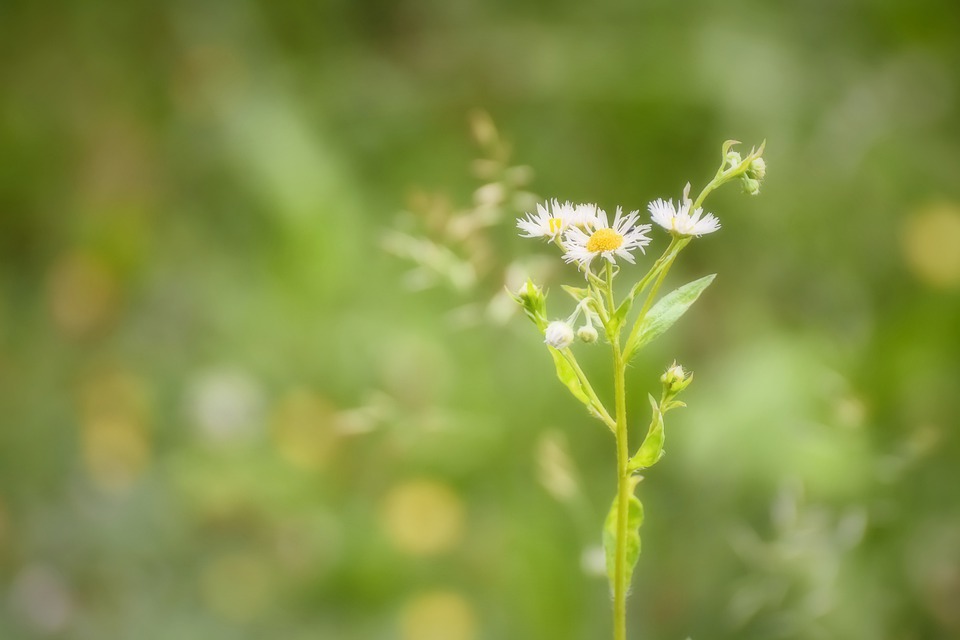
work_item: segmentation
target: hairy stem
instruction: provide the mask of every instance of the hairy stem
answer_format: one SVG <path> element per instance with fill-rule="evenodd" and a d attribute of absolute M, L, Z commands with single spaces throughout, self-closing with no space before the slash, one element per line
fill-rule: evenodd
<path fill-rule="evenodd" d="M 617 507 L 614 591 L 614 640 L 626 640 L 626 601 L 628 588 L 626 559 L 628 514 L 630 493 L 629 450 L 626 411 L 625 382 L 625 366 L 618 331 L 613 345 L 614 361 L 616 416 L 617 478 Z"/>

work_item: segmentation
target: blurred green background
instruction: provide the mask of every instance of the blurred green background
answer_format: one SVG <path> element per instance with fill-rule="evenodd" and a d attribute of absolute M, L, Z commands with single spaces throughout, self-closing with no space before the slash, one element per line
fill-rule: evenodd
<path fill-rule="evenodd" d="M 644 397 L 674 358 L 697 372 L 686 409 L 669 415 L 667 456 L 638 489 L 648 511 L 629 612 L 633 638 L 960 639 L 960 6 L 955 1 L 627 2 L 414 0 L 353 2 L 2 0 L 0 16 L 0 638 L 126 639 L 569 640 L 608 638 L 610 601 L 596 558 L 602 519 L 614 492 L 612 437 L 558 385 L 539 336 L 505 301 L 502 290 L 532 273 L 550 285 L 553 315 L 570 313 L 558 284 L 580 278 L 543 244 L 516 238 L 513 219 L 536 195 L 638 209 L 712 177 L 722 140 L 767 141 L 768 178 L 755 198 L 726 187 L 708 202 L 725 227 L 689 247 L 667 286 L 715 272 L 720 276 L 687 316 L 639 358 L 628 379 L 637 434 L 645 422 Z M 588 371 L 609 398 L 604 348 L 580 346 Z M 667 243 L 656 233 L 649 262 Z"/>

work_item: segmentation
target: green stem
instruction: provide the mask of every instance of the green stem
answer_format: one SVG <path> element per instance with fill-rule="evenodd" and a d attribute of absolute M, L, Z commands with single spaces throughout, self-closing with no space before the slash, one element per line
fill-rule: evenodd
<path fill-rule="evenodd" d="M 656 275 L 656 279 L 636 319 L 626 342 L 625 360 L 629 361 L 633 356 L 635 350 L 634 345 L 646 314 L 649 310 L 662 283 L 679 253 L 690 241 L 691 237 L 675 237 L 668 249 L 647 276 Z"/>
<path fill-rule="evenodd" d="M 613 296 L 613 268 L 611 263 L 607 260 L 606 267 L 606 287 L 605 291 L 608 305 L 609 305 L 609 312 L 611 317 L 616 313 L 616 305 Z"/>
<path fill-rule="evenodd" d="M 614 603 L 613 610 L 614 640 L 626 640 L 626 600 L 628 587 L 627 580 L 626 551 L 628 515 L 630 491 L 629 450 L 626 413 L 625 380 L 625 363 L 621 349 L 618 330 L 613 346 L 614 361 L 616 416 L 617 475 L 617 509 L 614 587 Z"/>
<path fill-rule="evenodd" d="M 631 289 L 629 297 L 634 298 L 648 286 L 651 279 L 657 275 L 665 262 L 671 255 L 680 239 L 672 235 L 671 242 L 663 253 L 655 262 L 650 269 Z"/>

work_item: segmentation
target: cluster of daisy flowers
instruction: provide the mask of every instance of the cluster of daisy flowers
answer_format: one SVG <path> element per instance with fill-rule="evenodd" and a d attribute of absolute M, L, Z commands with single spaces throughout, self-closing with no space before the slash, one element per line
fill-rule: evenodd
<path fill-rule="evenodd" d="M 564 252 L 563 259 L 569 263 L 576 262 L 581 269 L 588 272 L 592 262 L 597 256 L 615 264 L 618 257 L 630 263 L 635 262 L 632 252 L 638 248 L 642 254 L 651 240 L 647 233 L 652 229 L 652 224 L 639 224 L 639 210 L 624 214 L 619 206 L 611 224 L 607 213 L 594 204 L 575 204 L 553 200 L 537 206 L 537 211 L 516 220 L 522 237 L 534 238 L 539 237 L 555 242 Z M 647 205 L 652 221 L 676 236 L 699 236 L 717 231 L 720 227 L 719 219 L 699 207 L 691 213 L 692 202 L 689 198 L 689 182 L 677 206 L 670 200 L 658 199 Z"/>

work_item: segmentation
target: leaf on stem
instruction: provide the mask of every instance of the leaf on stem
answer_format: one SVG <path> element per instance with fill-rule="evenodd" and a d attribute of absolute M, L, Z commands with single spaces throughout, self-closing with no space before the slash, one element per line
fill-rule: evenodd
<path fill-rule="evenodd" d="M 711 274 L 682 286 L 666 295 L 654 305 L 642 319 L 640 329 L 636 333 L 634 339 L 626 345 L 625 351 L 628 357 L 632 356 L 639 349 L 669 329 L 687 310 L 697 299 L 704 289 L 712 283 L 716 274 Z"/>
<path fill-rule="evenodd" d="M 565 357 L 563 353 L 552 347 L 548 347 L 555 364 L 556 372 L 559 379 L 570 391 L 575 397 L 589 407 L 592 403 L 575 370 Z"/>
<path fill-rule="evenodd" d="M 616 310 L 611 320 L 611 324 L 610 333 L 615 334 L 624 324 L 633 304 L 633 298 L 627 296 Z"/>
<path fill-rule="evenodd" d="M 581 288 L 575 287 L 568 285 L 561 285 L 561 288 L 566 292 L 578 302 L 580 302 L 586 298 L 589 297 L 590 293 L 589 289 L 585 288 Z"/>
<path fill-rule="evenodd" d="M 663 455 L 663 447 L 665 436 L 663 415 L 658 403 L 652 395 L 648 395 L 652 410 L 652 419 L 646 436 L 638 451 L 629 461 L 628 468 L 633 471 L 651 467 L 658 462 Z"/>
<path fill-rule="evenodd" d="M 643 522 L 644 514 L 642 502 L 632 493 L 640 477 L 632 477 L 627 481 L 631 482 L 627 514 L 626 563 L 625 568 L 627 586 L 631 580 L 633 571 L 640 555 L 641 545 L 639 529 Z M 615 497 L 604 524 L 603 535 L 603 543 L 606 560 L 606 565 L 611 592 L 615 590 L 615 584 L 618 506 L 618 499 Z"/>

